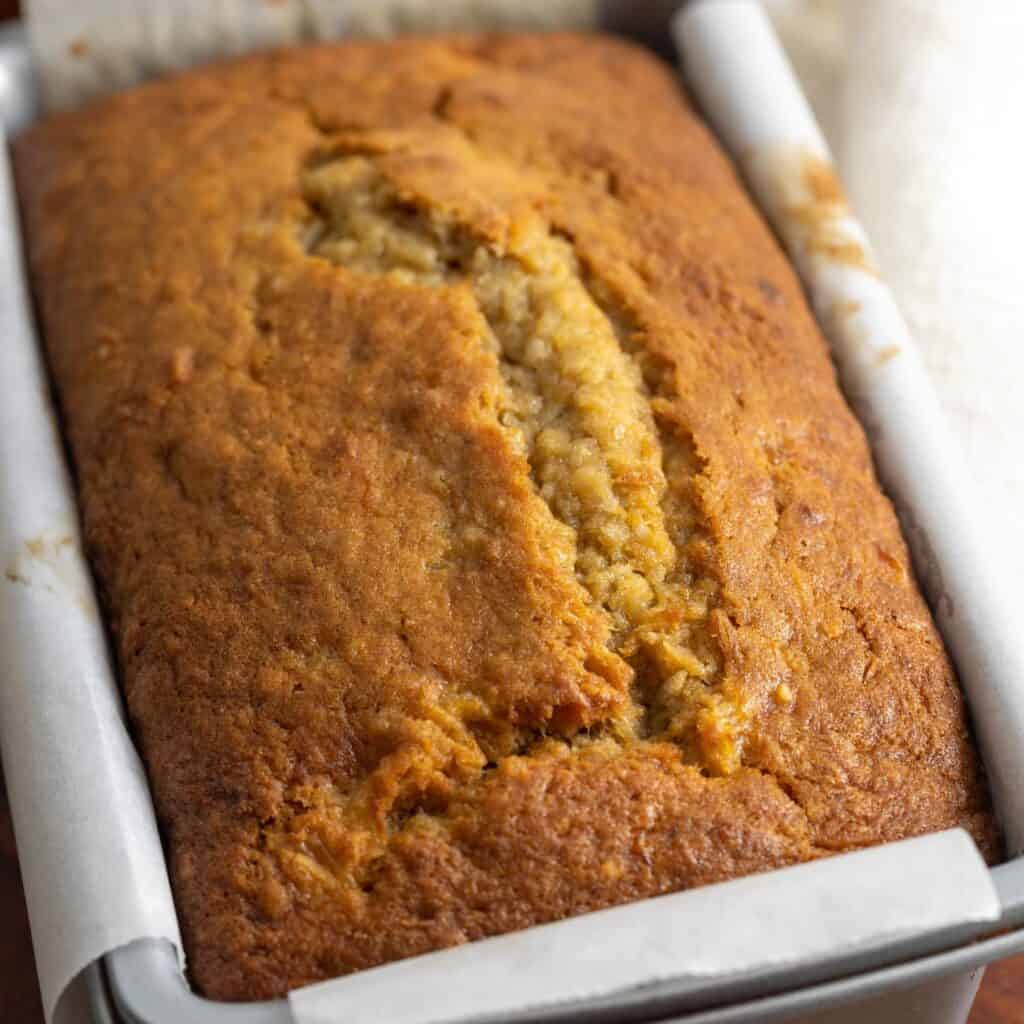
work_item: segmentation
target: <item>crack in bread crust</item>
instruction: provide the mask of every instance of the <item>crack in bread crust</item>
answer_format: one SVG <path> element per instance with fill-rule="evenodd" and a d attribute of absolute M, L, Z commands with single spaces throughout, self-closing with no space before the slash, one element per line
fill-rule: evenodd
<path fill-rule="evenodd" d="M 306 251 L 357 275 L 382 276 L 397 287 L 449 289 L 473 306 L 481 345 L 494 362 L 495 396 L 491 413 L 511 449 L 518 453 L 547 515 L 537 524 L 563 573 L 578 585 L 609 626 L 609 658 L 625 660 L 633 673 L 630 698 L 618 711 L 585 728 L 550 721 L 545 729 L 511 729 L 495 744 L 475 727 L 489 715 L 481 700 L 463 692 L 440 695 L 420 719 L 404 721 L 400 745 L 343 795 L 329 786 L 306 787 L 289 820 L 261 829 L 262 841 L 293 884 L 335 892 L 366 885 L 396 834 L 446 828 L 448 803 L 458 790 L 465 794 L 502 763 L 574 755 L 603 761 L 645 744 L 672 743 L 703 775 L 726 776 L 738 770 L 751 716 L 743 698 L 723 684 L 720 652 L 709 628 L 718 585 L 689 566 L 685 549 L 701 532 L 692 483 L 700 463 L 685 437 L 658 429 L 653 392 L 660 387 L 626 317 L 582 270 L 571 242 L 538 217 L 529 219 L 501 248 L 477 239 L 469 227 L 430 209 L 403 202 L 369 156 L 339 153 L 306 169 L 301 186 L 311 214 L 298 225 L 297 236 Z"/>
<path fill-rule="evenodd" d="M 708 629 L 716 582 L 689 571 L 679 556 L 695 532 L 698 515 L 688 498 L 698 464 L 692 449 L 675 434 L 659 436 L 647 381 L 625 317 L 597 299 L 598 285 L 589 285 L 570 242 L 537 216 L 521 223 L 503 248 L 487 244 L 442 212 L 404 202 L 367 155 L 339 155 L 306 171 L 302 188 L 316 215 L 300 231 L 308 251 L 358 274 L 384 275 L 397 284 L 468 290 L 481 316 L 481 343 L 493 351 L 501 381 L 496 417 L 517 450 L 527 459 L 533 484 L 550 511 L 561 560 L 611 622 L 614 652 L 628 661 L 636 673 L 633 702 L 625 717 L 607 724 L 606 732 L 623 742 L 669 740 L 680 744 L 687 759 L 714 776 L 738 769 L 750 714 L 740 699 L 721 690 L 719 651 Z"/>

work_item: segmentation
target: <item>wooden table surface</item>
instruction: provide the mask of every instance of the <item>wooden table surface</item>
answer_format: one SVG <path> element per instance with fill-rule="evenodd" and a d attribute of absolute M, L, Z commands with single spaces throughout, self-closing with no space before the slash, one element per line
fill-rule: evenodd
<path fill-rule="evenodd" d="M 14 837 L 2 777 L 0 775 L 0 1021 L 4 1024 L 41 1024 L 43 1018 L 30 939 L 29 927 L 18 866 Z M 1024 956 L 989 967 L 970 1018 L 970 1024 L 1024 1024 Z M 0 0 L 0 19 L 17 13 L 18 5 L 14 0 Z"/>

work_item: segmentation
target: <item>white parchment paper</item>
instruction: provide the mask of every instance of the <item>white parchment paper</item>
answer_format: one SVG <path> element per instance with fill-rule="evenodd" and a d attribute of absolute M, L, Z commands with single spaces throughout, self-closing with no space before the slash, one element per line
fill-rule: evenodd
<path fill-rule="evenodd" d="M 600 0 L 31 0 L 25 5 L 31 42 L 40 67 L 44 101 L 52 109 L 77 105 L 86 99 L 129 86 L 161 72 L 183 68 L 216 57 L 268 46 L 349 35 L 380 37 L 407 31 L 436 31 L 479 28 L 502 29 L 587 28 L 597 25 Z"/>
<path fill-rule="evenodd" d="M 28 315 L 9 180 L 4 167 L 0 206 L 0 378 L 5 396 L 0 415 L 0 566 L 10 570 L 0 581 L 0 731 L 47 1013 L 51 1018 L 69 981 L 100 954 L 138 937 L 165 937 L 181 947 L 145 779 L 123 724 L 89 580 L 79 552 L 73 502 L 44 393 L 44 380 Z M 965 834 L 956 831 L 620 908 L 394 965 L 294 992 L 289 1003 L 299 1024 L 324 1021 L 451 1021 L 486 1012 L 498 1015 L 634 989 L 670 979 L 730 978 L 768 967 L 806 964 L 882 950 L 913 935 L 922 941 L 973 935 L 999 915 L 988 872 Z M 412 2 L 376 5 L 320 0 L 269 5 L 257 0 L 170 3 L 166 0 L 34 0 L 29 6 L 34 41 L 55 102 L 66 103 L 158 71 L 258 45 L 350 29 L 377 34 L 425 23 L 437 28 L 438 5 Z M 793 87 L 760 29 L 752 4 L 717 1 L 679 30 L 712 118 L 730 145 L 749 134 L 773 154 L 771 180 L 798 190 L 799 160 L 787 160 Z M 986 649 L 1004 650 L 1013 637 L 1004 616 L 975 622 L 960 611 L 951 638 L 977 630 L 977 639 L 955 646 L 997 778 L 1016 763 L 1003 747 L 1017 734 L 998 724 L 1005 692 L 986 692 Z M 908 401 L 904 386 L 927 413 L 923 422 L 905 418 L 872 439 L 886 451 L 906 443 L 920 456 L 931 398 L 922 379 L 912 374 L 858 406 L 870 416 L 879 404 Z M 892 346 L 892 315 L 875 279 L 858 285 L 866 353 Z M 941 531 L 960 527 L 953 511 L 939 520 L 922 518 L 939 570 L 959 551 Z M 456 4 L 442 26 L 500 19 L 492 2 Z M 942 591 L 961 610 L 976 592 L 963 574 L 949 573 Z M 796 257 L 812 295 L 833 270 L 806 258 Z M 894 455 L 894 472 L 926 473 L 947 454 L 942 444 L 913 468 Z M 567 0 L 562 13 L 573 25 L 593 16 L 594 5 Z M 890 378 L 868 369 L 848 379 L 859 394 Z M 933 476 L 949 507 L 960 499 L 941 464 Z M 936 495 L 909 485 L 900 498 L 905 512 Z M 1008 829 L 1024 819 L 1012 797 L 1001 802 Z M 898 335 L 901 355 L 890 363 L 911 365 L 910 342 Z M 746 26 L 750 38 L 738 46 L 735 34 Z"/>
<path fill-rule="evenodd" d="M 946 933 L 999 912 L 987 871 L 967 833 L 951 831 L 624 906 L 394 964 L 297 990 L 289 996 L 293 1014 L 299 1024 L 331 1024 L 344 1015 L 345 1024 L 441 1024 L 484 1018 L 501 1021 L 518 1012 L 633 991 L 668 981 L 730 980 L 767 968 L 812 964 L 831 957 L 848 958 L 908 939 Z"/>

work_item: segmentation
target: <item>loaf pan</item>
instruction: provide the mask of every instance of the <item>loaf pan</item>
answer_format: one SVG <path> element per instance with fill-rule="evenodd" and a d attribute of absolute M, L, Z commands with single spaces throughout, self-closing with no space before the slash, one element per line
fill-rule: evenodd
<path fill-rule="evenodd" d="M 685 1021 L 691 1024 L 739 1024 L 743 1022 L 787 1020 L 837 1024 L 873 1016 L 878 1022 L 924 1020 L 948 1024 L 964 1024 L 985 964 L 1024 950 L 1024 858 L 1016 858 L 991 870 L 1002 909 L 998 935 L 957 948 L 935 952 L 869 967 L 853 958 L 780 970 L 768 970 L 728 983 L 704 982 L 666 983 L 645 988 L 642 994 L 574 1004 L 560 1010 L 518 1015 L 510 1024 L 559 1024 L 570 1021 L 604 1024 L 619 1021 Z M 86 981 L 93 1019 L 104 1024 L 227 1024 L 244 1021 L 256 1024 L 284 1024 L 293 1020 L 286 1000 L 239 1004 L 216 1003 L 192 994 L 180 973 L 176 951 L 166 941 L 142 940 L 116 950 L 88 969 Z M 37 106 L 29 53 L 20 26 L 12 26 L 0 38 L 0 111 L 9 127 L 30 122 Z M 663 54 L 671 49 L 667 36 L 648 40 Z"/>

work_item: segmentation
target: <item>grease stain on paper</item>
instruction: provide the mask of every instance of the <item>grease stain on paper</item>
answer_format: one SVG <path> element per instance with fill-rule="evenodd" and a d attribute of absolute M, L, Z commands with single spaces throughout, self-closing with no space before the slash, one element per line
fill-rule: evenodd
<path fill-rule="evenodd" d="M 900 346 L 891 344 L 878 349 L 875 355 L 875 366 L 883 366 L 899 355 L 901 351 Z"/>
<path fill-rule="evenodd" d="M 810 250 L 838 263 L 852 267 L 877 276 L 877 269 L 863 245 L 850 234 L 843 222 L 851 215 L 844 190 L 831 163 L 815 154 L 803 152 L 800 163 L 800 178 L 806 198 L 786 210 L 787 215 L 800 222 L 806 232 L 805 243 Z"/>
<path fill-rule="evenodd" d="M 29 587 L 39 586 L 59 596 L 70 596 L 76 605 L 90 618 L 95 618 L 96 612 L 93 597 L 77 561 L 77 548 L 73 534 L 67 530 L 41 533 L 25 541 L 6 569 L 4 575 L 11 582 Z"/>
<path fill-rule="evenodd" d="M 776 218 L 782 221 L 783 234 L 797 240 L 801 249 L 835 263 L 878 277 L 878 271 L 870 254 L 860 238 L 850 228 L 852 217 L 844 189 L 830 160 L 802 146 L 786 144 L 743 152 L 739 161 L 751 177 L 762 184 L 767 184 L 776 197 L 770 204 Z"/>

